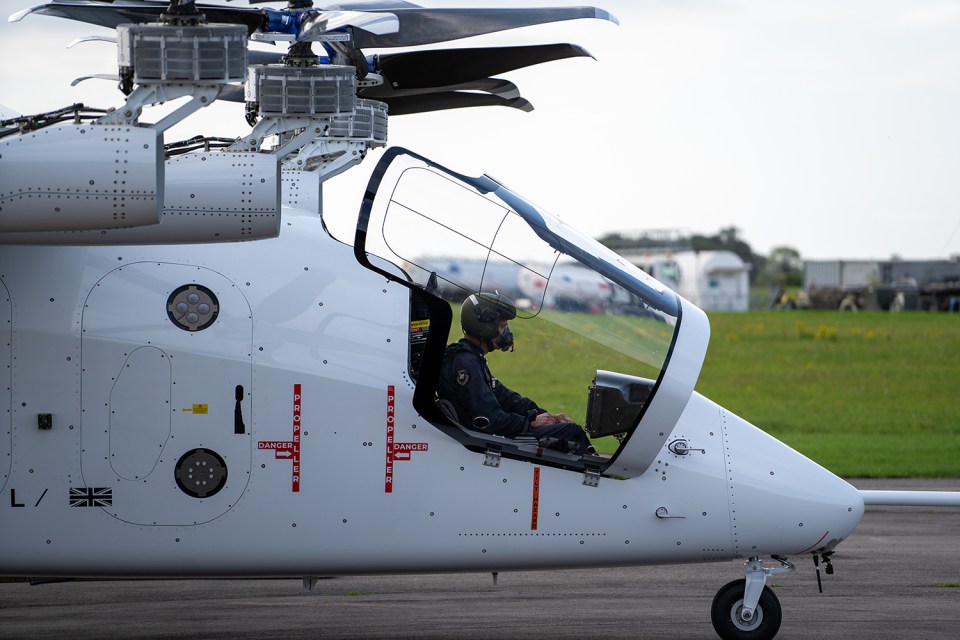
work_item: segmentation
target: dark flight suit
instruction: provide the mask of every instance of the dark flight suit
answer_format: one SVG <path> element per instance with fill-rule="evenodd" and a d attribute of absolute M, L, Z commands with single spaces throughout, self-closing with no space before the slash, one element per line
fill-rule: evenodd
<path fill-rule="evenodd" d="M 589 441 L 581 428 L 573 423 L 564 423 L 534 428 L 530 425 L 538 414 L 545 413 L 535 402 L 511 390 L 497 380 L 491 373 L 481 348 L 464 339 L 447 346 L 441 368 L 438 390 L 439 397 L 452 403 L 462 425 L 484 433 L 512 438 L 522 435 L 532 435 L 538 438 L 556 438 L 557 444 L 553 448 L 568 451 L 567 441 L 574 443 L 574 448 L 568 452 L 582 455 L 588 451 Z"/>

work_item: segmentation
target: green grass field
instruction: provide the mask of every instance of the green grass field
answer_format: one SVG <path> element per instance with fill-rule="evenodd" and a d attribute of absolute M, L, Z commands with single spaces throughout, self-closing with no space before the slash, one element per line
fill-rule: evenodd
<path fill-rule="evenodd" d="M 737 314 L 711 314 L 711 342 L 697 390 L 840 475 L 868 477 L 922 476 L 927 477 L 960 477 L 960 315 L 917 313 L 850 313 L 804 311 Z"/>
<path fill-rule="evenodd" d="M 696 390 L 838 474 L 847 477 L 960 477 L 960 315 L 920 314 L 800 312 L 711 313 L 711 344 Z M 625 360 L 623 369 L 617 366 L 617 354 L 593 343 L 562 352 L 540 348 L 539 323 L 522 323 L 513 329 L 518 339 L 517 353 L 491 355 L 491 368 L 504 382 L 554 411 L 562 411 L 582 422 L 585 410 L 586 389 L 596 366 L 636 373 L 636 361 Z M 600 450 L 612 451 L 617 443 L 599 441 Z"/>

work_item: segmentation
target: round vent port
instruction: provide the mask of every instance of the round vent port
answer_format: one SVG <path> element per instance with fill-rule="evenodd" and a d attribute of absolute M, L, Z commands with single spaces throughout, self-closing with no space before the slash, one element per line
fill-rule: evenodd
<path fill-rule="evenodd" d="M 219 492 L 225 484 L 227 479 L 227 467 L 222 457 L 212 450 L 200 448 L 186 452 L 179 460 L 175 469 L 175 477 L 178 487 L 188 495 L 195 498 L 204 498 L 212 496 Z"/>
<path fill-rule="evenodd" d="M 170 319 L 175 325 L 184 330 L 194 332 L 205 329 L 214 323 L 219 313 L 219 306 L 216 296 L 210 289 L 198 284 L 189 284 L 177 288 L 169 297 L 167 301 L 167 312 Z"/>

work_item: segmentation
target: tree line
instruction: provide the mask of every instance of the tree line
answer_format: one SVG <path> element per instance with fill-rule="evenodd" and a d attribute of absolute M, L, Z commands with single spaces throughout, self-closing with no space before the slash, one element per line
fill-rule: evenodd
<path fill-rule="evenodd" d="M 728 225 L 712 235 L 692 234 L 688 235 L 673 231 L 660 231 L 629 235 L 613 232 L 597 238 L 600 242 L 614 251 L 645 250 L 656 252 L 693 250 L 698 251 L 726 250 L 735 254 L 749 266 L 749 277 L 751 285 L 760 286 L 801 287 L 803 277 L 803 260 L 798 250 L 787 245 L 774 247 L 767 256 L 756 253 L 742 237 L 740 228 Z"/>

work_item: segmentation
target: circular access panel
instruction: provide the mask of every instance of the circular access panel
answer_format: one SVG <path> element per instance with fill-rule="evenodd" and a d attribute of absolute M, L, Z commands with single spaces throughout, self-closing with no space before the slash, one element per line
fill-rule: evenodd
<path fill-rule="evenodd" d="M 179 460 L 175 469 L 175 478 L 178 486 L 188 495 L 195 498 L 204 498 L 209 497 L 219 492 L 225 484 L 227 479 L 227 467 L 222 457 L 212 450 L 200 448 L 186 452 Z"/>
<path fill-rule="evenodd" d="M 203 330 L 214 323 L 219 313 L 219 303 L 214 293 L 208 288 L 198 284 L 188 284 L 180 287 L 171 293 L 167 301 L 167 312 L 170 319 L 175 325 L 184 330 L 192 332 Z"/>

